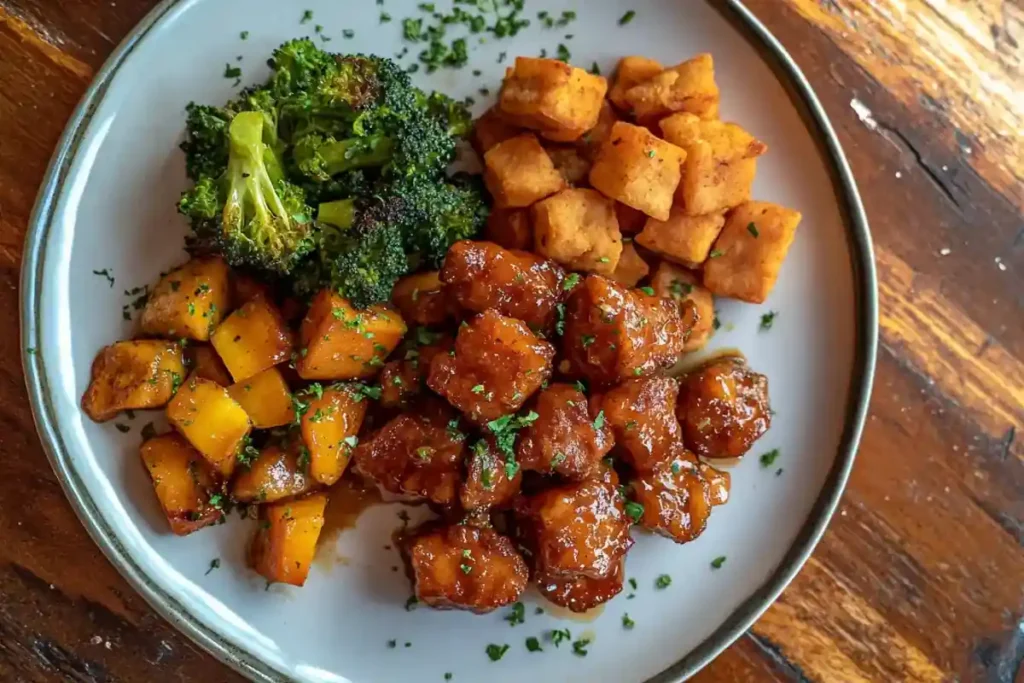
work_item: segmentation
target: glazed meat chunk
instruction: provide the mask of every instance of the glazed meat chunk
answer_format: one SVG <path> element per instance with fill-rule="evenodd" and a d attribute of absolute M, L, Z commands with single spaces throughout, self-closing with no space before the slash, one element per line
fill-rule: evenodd
<path fill-rule="evenodd" d="M 598 579 L 582 576 L 568 579 L 562 578 L 553 578 L 541 575 L 536 577 L 536 584 L 541 594 L 554 604 L 564 607 L 575 613 L 582 613 L 592 609 L 606 602 L 621 592 L 624 578 L 624 560 L 620 560 L 614 567 L 611 573 L 606 577 Z"/>
<path fill-rule="evenodd" d="M 460 501 L 464 510 L 470 511 L 496 507 L 503 507 L 510 503 L 519 492 L 522 480 L 522 469 L 508 462 L 506 456 L 501 453 L 491 438 L 477 440 L 473 445 L 466 462 L 466 474 L 460 490 Z"/>
<path fill-rule="evenodd" d="M 517 458 L 522 468 L 548 474 L 557 473 L 571 480 L 580 481 L 598 476 L 601 460 L 613 446 L 612 433 L 604 418 L 599 418 L 597 409 L 591 410 L 586 396 L 575 386 L 561 383 L 551 385 L 539 394 L 534 409 L 538 415 L 537 419 L 522 432 L 517 447 Z"/>
<path fill-rule="evenodd" d="M 731 484 L 731 475 L 727 472 L 713 467 L 707 463 L 701 462 L 698 466 L 700 473 L 708 482 L 710 489 L 710 498 L 713 506 L 723 505 L 728 502 L 730 496 Z"/>
<path fill-rule="evenodd" d="M 381 397 L 379 403 L 386 408 L 392 408 L 402 406 L 424 393 L 424 384 L 433 358 L 440 354 L 447 354 L 454 345 L 454 340 L 446 335 L 434 335 L 420 328 L 421 340 L 431 340 L 427 345 L 412 344 L 400 360 L 393 360 L 385 364 L 380 376 Z"/>
<path fill-rule="evenodd" d="M 681 451 L 680 456 L 670 462 L 661 462 L 655 465 L 652 471 L 642 474 L 632 482 L 633 499 L 644 508 L 639 523 L 643 527 L 681 543 L 692 541 L 704 531 L 712 508 L 711 490 L 708 482 L 701 474 L 695 457 L 687 451 Z"/>
<path fill-rule="evenodd" d="M 517 527 L 524 544 L 533 554 L 536 573 L 550 578 L 573 579 L 584 577 L 598 579 L 610 576 L 622 559 L 632 543 L 629 533 L 630 521 L 624 511 L 623 503 L 616 486 L 607 481 L 589 480 L 584 482 L 552 488 L 517 501 L 516 510 Z"/>
<path fill-rule="evenodd" d="M 682 432 L 675 413 L 679 387 L 675 379 L 666 377 L 653 377 L 628 380 L 599 397 L 595 397 L 595 401 L 604 412 L 606 421 L 613 430 L 616 443 L 624 459 L 639 472 L 651 471 L 658 463 L 669 462 L 682 447 Z"/>
<path fill-rule="evenodd" d="M 769 403 L 767 378 L 749 369 L 742 358 L 729 357 L 719 359 L 685 376 L 682 380 L 677 412 L 687 446 L 702 457 L 719 458 L 739 457 L 746 453 L 754 442 L 769 429 L 771 417 Z"/>
<path fill-rule="evenodd" d="M 416 411 L 403 414 L 393 419 L 361 442 L 355 449 L 353 456 L 353 466 L 356 473 L 379 486 L 384 492 L 417 500 L 425 500 L 441 506 L 448 506 L 456 502 L 465 452 L 464 436 L 450 425 L 458 425 L 458 417 L 449 407 L 436 400 L 425 404 Z"/>
<path fill-rule="evenodd" d="M 479 314 L 491 308 L 506 316 L 522 320 L 534 330 L 548 329 L 553 322 L 556 305 L 560 302 L 563 291 L 564 271 L 555 263 L 525 251 L 509 250 L 490 242 L 459 241 L 450 248 L 445 258 L 440 277 L 446 286 L 446 292 L 455 298 L 463 308 Z"/>
<path fill-rule="evenodd" d="M 434 608 L 470 610 L 477 613 L 485 613 L 517 601 L 528 583 L 528 570 L 523 558 L 518 554 L 511 540 L 490 529 L 464 525 L 438 527 L 431 525 L 408 540 L 405 548 L 414 582 L 414 592 L 418 600 Z"/>
<path fill-rule="evenodd" d="M 567 303 L 565 334 L 563 338 L 564 350 L 574 372 L 601 386 L 610 386 L 627 379 L 649 375 L 660 369 L 672 366 L 681 354 L 689 327 L 677 306 L 672 302 L 648 295 L 638 290 L 632 290 L 601 276 L 589 275 L 581 286 L 574 290 Z"/>
<path fill-rule="evenodd" d="M 437 271 L 429 271 L 403 277 L 397 282 L 392 292 L 392 301 L 405 321 L 422 325 L 438 325 L 455 316 L 460 308 L 443 289 L 443 284 Z"/>
<path fill-rule="evenodd" d="M 523 322 L 502 316 L 493 309 L 477 316 L 459 330 L 453 354 L 436 355 L 431 364 L 427 385 L 460 410 L 473 422 L 482 424 L 517 411 L 536 390 L 550 377 L 555 350 L 552 345 L 537 338 Z"/>

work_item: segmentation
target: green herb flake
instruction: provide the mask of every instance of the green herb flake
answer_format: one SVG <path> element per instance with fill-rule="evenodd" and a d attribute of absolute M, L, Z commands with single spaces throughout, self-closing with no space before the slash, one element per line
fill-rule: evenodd
<path fill-rule="evenodd" d="M 385 12 L 382 12 L 379 17 L 380 24 L 389 23 L 393 20 L 390 14 Z"/>
<path fill-rule="evenodd" d="M 126 425 L 122 423 L 115 423 L 115 426 L 118 431 L 122 433 L 128 433 L 130 430 L 130 426 Z"/>
<path fill-rule="evenodd" d="M 624 508 L 627 515 L 632 519 L 634 524 L 639 523 L 644 513 L 644 507 L 639 503 L 632 501 L 625 502 Z"/>
<path fill-rule="evenodd" d="M 622 617 L 622 625 L 624 629 L 628 630 L 632 630 L 635 626 L 635 620 L 631 619 L 628 613 L 624 613 Z"/>
<path fill-rule="evenodd" d="M 756 226 L 753 222 L 749 222 L 747 226 L 748 231 L 755 239 L 759 237 L 759 232 Z"/>
<path fill-rule="evenodd" d="M 605 423 L 605 415 L 603 410 L 601 410 L 596 417 L 593 422 L 593 426 L 596 431 L 602 429 Z"/>
<path fill-rule="evenodd" d="M 224 74 L 223 73 L 224 78 L 233 79 L 241 78 L 240 77 L 242 73 L 241 68 L 236 66 L 232 66 L 230 63 L 226 63 Z"/>
<path fill-rule="evenodd" d="M 763 468 L 767 468 L 774 464 L 775 460 L 780 456 L 780 452 L 777 448 L 769 451 L 760 456 L 760 461 Z"/>
<path fill-rule="evenodd" d="M 713 569 L 720 569 L 724 564 L 726 560 L 726 556 L 719 556 L 714 559 L 710 564 Z"/>
<path fill-rule="evenodd" d="M 219 558 L 215 558 L 210 561 L 209 567 L 204 574 L 204 576 L 209 574 L 216 569 L 220 568 L 221 562 Z"/>
<path fill-rule="evenodd" d="M 556 55 L 558 60 L 568 63 L 571 59 L 571 53 L 567 47 L 563 44 L 559 42 L 557 49 Z"/>
<path fill-rule="evenodd" d="M 526 649 L 530 652 L 542 652 L 543 649 L 538 638 L 532 636 L 525 639 L 525 643 Z"/>
<path fill-rule="evenodd" d="M 556 648 L 560 646 L 561 643 L 570 641 L 572 637 L 569 629 L 556 629 L 548 632 L 548 639 L 554 644 Z"/>
<path fill-rule="evenodd" d="M 595 62 L 597 61 L 593 62 L 591 67 L 590 72 L 591 73 L 595 75 L 601 75 L 601 70 L 597 62 Z"/>
<path fill-rule="evenodd" d="M 517 602 L 513 604 L 511 612 L 504 617 L 504 620 L 514 627 L 514 626 L 525 623 L 525 605 L 521 602 Z"/>
<path fill-rule="evenodd" d="M 664 589 L 670 586 L 672 582 L 672 580 L 670 576 L 666 574 L 663 574 L 658 576 L 655 582 L 656 589 Z"/>
<path fill-rule="evenodd" d="M 774 323 L 775 318 L 777 317 L 778 313 L 774 311 L 770 311 L 770 312 L 762 315 L 759 329 L 763 331 L 767 331 L 771 329 Z"/>
<path fill-rule="evenodd" d="M 485 652 L 492 662 L 496 662 L 500 660 L 510 648 L 509 644 L 498 645 L 494 643 L 487 645 Z"/>
<path fill-rule="evenodd" d="M 650 296 L 654 296 L 655 295 L 655 291 L 652 287 L 648 286 L 647 286 L 639 288 L 639 290 Z"/>
<path fill-rule="evenodd" d="M 110 271 L 110 270 L 105 268 L 101 270 L 94 270 L 91 272 L 95 275 L 103 277 L 106 279 L 110 288 L 114 288 L 115 280 Z"/>
<path fill-rule="evenodd" d="M 637 13 L 633 10 L 628 10 L 618 21 L 618 25 L 623 26 L 629 24 L 635 17 Z"/>
<path fill-rule="evenodd" d="M 242 41 L 247 40 L 250 34 L 250 32 L 246 30 L 240 32 L 239 36 Z"/>
<path fill-rule="evenodd" d="M 313 16 L 313 11 L 308 9 L 303 12 L 300 22 L 300 24 L 304 24 L 312 20 Z"/>
<path fill-rule="evenodd" d="M 572 648 L 573 654 L 580 657 L 584 657 L 588 655 L 587 647 L 592 643 L 591 639 L 587 638 L 582 638 L 572 643 Z"/>
<path fill-rule="evenodd" d="M 397 647 L 397 640 L 393 639 L 391 639 L 387 641 L 387 646 L 389 649 L 393 649 Z"/>
<path fill-rule="evenodd" d="M 721 250 L 716 249 L 712 249 L 709 254 L 709 258 L 718 258 L 724 255 L 725 252 Z"/>

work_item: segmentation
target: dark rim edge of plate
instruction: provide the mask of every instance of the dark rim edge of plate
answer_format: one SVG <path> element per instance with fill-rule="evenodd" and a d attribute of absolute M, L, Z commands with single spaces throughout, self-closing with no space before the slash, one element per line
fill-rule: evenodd
<path fill-rule="evenodd" d="M 836 509 L 852 467 L 867 414 L 876 360 L 878 333 L 877 277 L 868 222 L 850 169 L 829 119 L 806 77 L 780 43 L 739 0 L 708 0 L 761 54 L 778 77 L 827 161 L 849 239 L 855 285 L 856 319 L 855 355 L 847 405 L 847 415 L 837 457 L 807 521 L 774 573 L 728 617 L 724 623 L 681 660 L 645 683 L 678 683 L 697 672 L 743 634 L 778 597 L 808 559 Z M 142 40 L 177 6 L 190 4 L 190 0 L 163 0 L 130 32 L 97 73 L 67 125 L 49 165 L 28 225 L 21 277 L 21 311 L 22 362 L 34 420 L 46 454 L 67 497 L 92 538 L 115 567 L 158 613 L 200 646 L 243 675 L 265 682 L 289 680 L 287 675 L 235 645 L 191 615 L 187 607 L 151 580 L 108 526 L 73 465 L 67 446 L 54 426 L 48 386 L 37 349 L 40 324 L 38 302 L 46 244 L 56 202 L 86 129 L 117 71 Z"/>

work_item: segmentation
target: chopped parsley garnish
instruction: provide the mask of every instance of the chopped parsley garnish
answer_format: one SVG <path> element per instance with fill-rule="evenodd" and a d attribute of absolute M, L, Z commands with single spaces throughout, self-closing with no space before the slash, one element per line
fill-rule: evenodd
<path fill-rule="evenodd" d="M 392 18 L 390 14 L 385 12 L 381 12 L 379 20 L 381 24 L 392 22 Z"/>
<path fill-rule="evenodd" d="M 549 632 L 548 637 L 555 646 L 559 647 L 562 642 L 566 642 L 572 639 L 571 632 L 567 629 L 556 629 Z"/>
<path fill-rule="evenodd" d="M 473 386 L 471 390 L 473 394 L 483 394 L 485 390 L 485 389 L 484 385 L 480 384 Z"/>
<path fill-rule="evenodd" d="M 596 337 L 592 335 L 582 335 L 581 340 L 583 348 L 587 348 L 591 345 L 596 341 Z"/>
<path fill-rule="evenodd" d="M 563 284 L 563 290 L 568 291 L 572 290 L 580 281 L 580 275 L 576 273 L 570 273 L 566 278 Z"/>
<path fill-rule="evenodd" d="M 622 625 L 624 629 L 628 630 L 632 630 L 635 625 L 635 620 L 631 619 L 628 613 L 624 613 L 622 617 Z"/>
<path fill-rule="evenodd" d="M 235 79 L 240 78 L 242 72 L 240 67 L 234 66 L 227 62 L 224 73 L 224 78 Z"/>
<path fill-rule="evenodd" d="M 632 590 L 636 590 L 638 586 L 638 584 L 635 578 L 631 577 L 628 580 L 628 584 L 629 584 Z"/>
<path fill-rule="evenodd" d="M 567 457 L 565 453 L 561 452 L 557 452 L 552 458 L 550 464 L 553 469 L 558 466 L 565 461 Z"/>
<path fill-rule="evenodd" d="M 722 325 L 717 315 L 713 317 L 712 326 L 715 331 L 716 330 L 720 329 Z"/>
<path fill-rule="evenodd" d="M 693 285 L 676 280 L 672 280 L 669 290 L 673 297 L 678 298 L 688 295 L 693 292 Z"/>
<path fill-rule="evenodd" d="M 603 410 L 601 410 L 596 417 L 593 422 L 593 426 L 596 431 L 602 429 L 605 423 L 605 415 Z"/>
<path fill-rule="evenodd" d="M 392 639 L 387 641 L 387 647 L 391 649 L 393 649 L 397 647 L 397 641 L 394 639 Z"/>
<path fill-rule="evenodd" d="M 585 649 L 593 642 L 588 638 L 582 638 L 572 643 L 572 650 L 574 655 L 584 657 L 588 655 L 588 651 Z"/>
<path fill-rule="evenodd" d="M 355 31 L 351 29 L 346 29 L 342 31 L 342 34 L 345 39 L 351 39 L 355 37 Z"/>
<path fill-rule="evenodd" d="M 493 643 L 486 646 L 486 652 L 491 661 L 499 661 L 510 648 L 509 644 L 499 645 Z"/>
<path fill-rule="evenodd" d="M 759 232 L 754 223 L 750 222 L 747 227 L 748 232 L 755 238 L 759 238 Z"/>
<path fill-rule="evenodd" d="M 563 44 L 559 43 L 556 54 L 558 60 L 568 63 L 571 59 L 571 53 L 567 47 Z"/>
<path fill-rule="evenodd" d="M 617 21 L 620 26 L 628 25 L 635 17 L 637 13 L 633 10 L 629 10 Z"/>
<path fill-rule="evenodd" d="M 656 588 L 660 589 L 664 589 L 671 585 L 672 580 L 670 576 L 666 574 L 661 574 L 663 575 L 658 576 L 655 582 Z"/>
<path fill-rule="evenodd" d="M 221 562 L 219 558 L 214 558 L 216 559 L 211 560 L 208 568 L 204 575 L 208 575 L 214 570 L 220 568 Z"/>
<path fill-rule="evenodd" d="M 780 455 L 780 451 L 776 448 L 769 451 L 760 456 L 760 460 L 762 467 L 767 468 L 771 466 Z"/>
<path fill-rule="evenodd" d="M 709 258 L 717 258 L 722 256 L 725 252 L 721 250 L 716 249 L 712 249 L 709 254 Z"/>
<path fill-rule="evenodd" d="M 591 67 L 590 72 L 591 73 L 595 75 L 601 75 L 601 70 L 597 62 L 593 62 Z"/>
<path fill-rule="evenodd" d="M 522 602 L 517 602 L 513 604 L 511 612 L 503 618 L 513 627 L 519 624 L 523 624 L 525 621 L 525 607 Z"/>
<path fill-rule="evenodd" d="M 450 672 L 446 672 L 444 675 L 444 681 L 448 681 L 452 680 L 453 676 L 454 675 Z"/>
<path fill-rule="evenodd" d="M 313 14 L 312 10 L 305 10 L 300 20 L 300 24 L 304 24 L 308 22 L 313 19 Z"/>
<path fill-rule="evenodd" d="M 530 652 L 542 652 L 543 649 L 538 638 L 532 636 L 527 638 L 526 639 L 525 643 L 526 649 Z"/>
<path fill-rule="evenodd" d="M 145 441 L 155 437 L 157 433 L 154 424 L 151 422 L 147 422 L 142 428 L 140 432 L 141 438 Z"/>
<path fill-rule="evenodd" d="M 654 296 L 655 295 L 655 291 L 652 287 L 646 286 L 638 289 L 646 294 L 650 296 Z"/>
<path fill-rule="evenodd" d="M 131 430 L 129 426 L 122 423 L 115 423 L 115 426 L 118 431 L 122 433 L 127 433 Z"/>
<path fill-rule="evenodd" d="M 472 565 L 462 564 L 461 563 L 460 568 L 463 573 L 467 575 L 471 573 L 473 569 Z"/>
<path fill-rule="evenodd" d="M 410 596 L 405 603 L 405 607 L 406 611 L 413 611 L 417 606 L 419 602 L 417 596 Z"/>
<path fill-rule="evenodd" d="M 92 271 L 94 275 L 100 276 L 104 277 L 107 281 L 110 288 L 114 288 L 115 280 L 110 271 L 110 270 L 105 268 L 101 270 L 94 270 Z"/>
<path fill-rule="evenodd" d="M 239 35 L 241 40 L 247 40 L 249 36 L 249 31 L 245 30 L 247 31 L 241 31 Z"/>
<path fill-rule="evenodd" d="M 633 501 L 627 501 L 624 506 L 626 514 L 633 520 L 634 524 L 639 523 L 644 513 L 644 507 L 640 504 Z"/>
<path fill-rule="evenodd" d="M 760 329 L 766 331 L 771 329 L 773 325 L 775 317 L 779 314 L 774 311 L 770 311 L 770 312 L 761 316 Z"/>
<path fill-rule="evenodd" d="M 719 556 L 713 560 L 710 564 L 713 569 L 717 569 L 721 568 L 724 564 L 726 560 L 726 556 Z"/>

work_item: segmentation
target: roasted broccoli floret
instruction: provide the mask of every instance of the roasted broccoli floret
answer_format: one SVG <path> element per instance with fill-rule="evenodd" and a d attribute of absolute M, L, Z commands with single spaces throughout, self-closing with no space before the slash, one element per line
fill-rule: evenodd
<path fill-rule="evenodd" d="M 487 219 L 488 211 L 481 182 L 468 176 L 459 176 L 451 179 L 428 180 L 418 177 L 394 183 L 392 191 L 402 198 L 403 204 L 410 208 L 406 212 L 406 249 L 411 253 L 418 253 L 422 264 L 438 268 L 450 246 L 457 241 L 473 237 L 483 229 Z"/>
<path fill-rule="evenodd" d="M 228 150 L 228 127 L 235 113 L 228 109 L 191 103 L 187 106 L 186 137 L 180 148 L 185 153 L 187 174 L 194 182 L 205 176 L 219 174 L 227 164 Z"/>
<path fill-rule="evenodd" d="M 300 172 L 315 181 L 328 182 L 334 177 L 346 171 L 362 168 L 375 168 L 383 166 L 391 159 L 394 148 L 391 138 L 384 135 L 375 135 L 338 140 L 331 137 L 325 138 L 316 134 L 304 136 L 295 146 L 293 152 L 295 163 Z"/>

